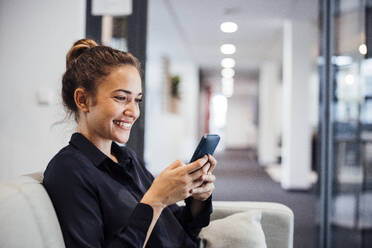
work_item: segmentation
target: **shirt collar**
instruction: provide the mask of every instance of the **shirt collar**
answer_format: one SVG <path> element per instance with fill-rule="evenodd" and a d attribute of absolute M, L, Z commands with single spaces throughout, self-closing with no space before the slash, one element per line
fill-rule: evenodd
<path fill-rule="evenodd" d="M 101 151 L 90 141 L 84 136 L 80 133 L 74 133 L 71 138 L 69 143 L 75 147 L 85 155 L 88 159 L 92 161 L 95 166 L 99 166 L 103 161 L 107 159 L 108 159 L 112 160 Z M 114 154 L 118 160 L 120 164 L 130 164 L 131 160 L 131 158 L 128 152 L 125 147 L 121 147 L 114 142 L 112 142 L 111 151 Z"/>

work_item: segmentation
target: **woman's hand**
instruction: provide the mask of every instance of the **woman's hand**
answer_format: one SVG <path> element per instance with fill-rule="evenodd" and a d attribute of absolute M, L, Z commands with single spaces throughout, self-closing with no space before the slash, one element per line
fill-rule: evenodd
<path fill-rule="evenodd" d="M 201 179 L 204 172 L 201 168 L 209 161 L 209 157 L 205 156 L 204 157 L 191 163 L 186 165 L 178 160 L 174 162 L 160 173 L 160 176 L 156 177 L 151 186 L 142 199 L 141 202 L 148 204 L 154 207 L 159 207 L 163 208 L 169 205 L 177 202 L 191 196 L 191 193 L 200 186 L 203 182 Z"/>
<path fill-rule="evenodd" d="M 203 172 L 201 169 L 208 161 L 208 157 L 204 155 L 204 157 L 194 162 L 187 165 L 178 160 L 174 162 L 159 174 L 159 176 L 155 178 L 151 186 L 141 200 L 141 202 L 149 205 L 154 209 L 152 221 L 147 232 L 146 238 L 143 245 L 144 248 L 161 213 L 166 206 L 173 204 L 190 196 L 193 189 L 198 187 L 203 181 L 197 180 L 202 176 Z"/>
<path fill-rule="evenodd" d="M 201 177 L 196 180 L 200 183 L 200 186 L 196 187 L 197 188 L 192 189 L 192 195 L 193 199 L 201 201 L 204 201 L 210 197 L 215 188 L 214 182 L 216 178 L 212 173 L 216 166 L 217 162 L 215 158 L 211 155 L 208 155 L 208 160 L 207 164 L 203 166 L 203 167 L 200 171 L 204 172 L 203 173 Z"/>

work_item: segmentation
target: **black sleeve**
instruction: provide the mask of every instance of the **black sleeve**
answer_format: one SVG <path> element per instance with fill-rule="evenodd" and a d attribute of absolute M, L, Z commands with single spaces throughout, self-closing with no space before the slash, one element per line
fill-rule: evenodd
<path fill-rule="evenodd" d="M 169 207 L 186 231 L 192 238 L 196 239 L 199 233 L 202 228 L 209 225 L 210 219 L 210 215 L 213 211 L 212 202 L 212 195 L 204 203 L 203 208 L 197 216 L 193 217 L 191 213 L 191 205 L 192 197 L 185 199 L 186 206 L 179 206 L 176 204 L 170 205 Z"/>
<path fill-rule="evenodd" d="M 151 206 L 145 204 L 139 203 L 133 211 L 130 218 L 128 225 L 123 227 L 114 237 L 109 244 L 105 243 L 104 234 L 104 225 L 94 178 L 90 169 L 82 164 L 78 159 L 70 156 L 61 158 L 50 163 L 44 174 L 44 184 L 54 205 L 61 227 L 65 243 L 67 248 L 76 247 L 96 248 L 101 247 L 142 247 L 146 237 L 147 232 L 152 220 L 153 210 Z"/>

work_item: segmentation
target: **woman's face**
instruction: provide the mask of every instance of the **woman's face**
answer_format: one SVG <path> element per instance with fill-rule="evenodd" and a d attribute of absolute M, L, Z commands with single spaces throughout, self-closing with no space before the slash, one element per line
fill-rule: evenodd
<path fill-rule="evenodd" d="M 97 141 L 99 140 L 103 141 L 110 140 L 125 144 L 128 141 L 131 129 L 140 114 L 139 104 L 142 98 L 141 79 L 138 70 L 133 66 L 129 65 L 125 65 L 113 69 L 109 75 L 105 77 L 99 82 L 96 94 L 90 103 L 89 110 L 86 115 L 87 126 L 91 137 Z"/>

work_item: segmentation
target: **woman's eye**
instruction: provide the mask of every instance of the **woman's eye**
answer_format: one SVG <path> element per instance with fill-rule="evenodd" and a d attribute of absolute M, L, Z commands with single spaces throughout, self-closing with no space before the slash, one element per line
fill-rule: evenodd
<path fill-rule="evenodd" d="M 138 103 L 141 103 L 142 101 L 142 99 L 136 99 L 134 100 Z"/>
<path fill-rule="evenodd" d="M 127 97 L 123 96 L 115 96 L 115 100 L 116 99 L 120 101 L 124 101 L 128 98 Z"/>

